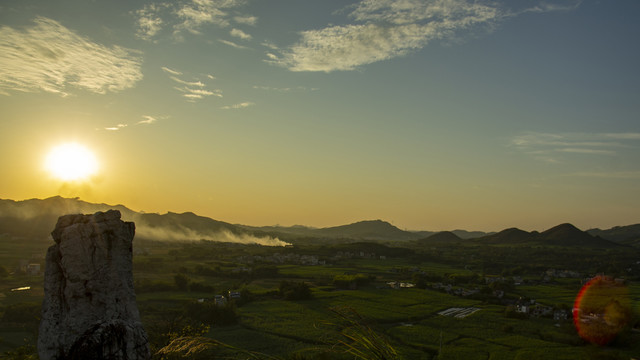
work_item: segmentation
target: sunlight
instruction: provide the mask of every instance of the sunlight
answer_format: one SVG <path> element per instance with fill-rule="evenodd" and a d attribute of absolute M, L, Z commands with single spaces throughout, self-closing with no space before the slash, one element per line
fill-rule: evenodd
<path fill-rule="evenodd" d="M 96 159 L 91 151 L 82 145 L 75 143 L 66 143 L 54 147 L 48 154 L 45 161 L 45 167 L 52 175 L 61 180 L 66 181 L 78 181 L 83 180 L 94 174 L 98 169 L 98 164 Z"/>

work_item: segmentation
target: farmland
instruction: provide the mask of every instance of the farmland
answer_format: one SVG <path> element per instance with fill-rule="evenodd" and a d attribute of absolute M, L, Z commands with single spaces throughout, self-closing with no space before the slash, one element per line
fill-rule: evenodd
<path fill-rule="evenodd" d="M 572 264 L 554 264 L 552 260 L 537 259 L 514 269 L 511 261 L 495 261 L 490 268 L 501 267 L 501 273 L 489 273 L 483 266 L 496 250 L 476 246 L 442 247 L 425 250 L 355 242 L 346 249 L 342 245 L 269 247 L 200 241 L 184 243 L 143 241 L 135 245 L 134 274 L 138 305 L 155 352 L 179 336 L 201 336 L 223 343 L 213 351 L 220 356 L 241 358 L 249 356 L 306 359 L 353 358 L 355 340 L 354 329 L 367 329 L 361 336 L 373 336 L 394 351 L 397 358 L 414 359 L 628 359 L 640 353 L 640 334 L 631 328 L 637 322 L 639 285 L 628 280 L 629 295 L 635 312 L 627 327 L 611 344 L 602 347 L 590 344 L 579 337 L 570 317 L 554 319 L 554 311 L 568 314 L 585 277 L 595 274 L 597 267 L 574 260 Z M 6 314 L 18 313 L 15 321 L 0 321 L 0 354 L 15 354 L 16 349 L 33 350 L 39 306 L 42 296 L 42 275 L 14 274 L 3 280 L 2 311 Z M 584 275 L 579 278 L 545 278 L 545 268 L 572 268 Z M 526 258 L 527 250 L 509 249 L 512 258 Z M 213 306 L 214 295 L 224 295 L 229 301 L 223 305 Z M 30 290 L 10 292 L 5 289 L 30 285 Z M 229 290 L 242 294 L 236 299 L 229 298 Z M 626 254 L 609 253 L 625 261 Z M 585 258 L 598 254 L 585 249 Z M 530 308 L 527 312 L 519 312 L 524 303 Z"/>

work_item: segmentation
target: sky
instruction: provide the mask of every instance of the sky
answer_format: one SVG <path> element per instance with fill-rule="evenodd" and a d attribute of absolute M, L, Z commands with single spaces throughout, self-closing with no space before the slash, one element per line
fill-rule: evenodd
<path fill-rule="evenodd" d="M 435 231 L 458 229 L 496 231 L 510 227 L 540 231 L 568 221 L 584 230 L 640 223 L 640 2 L 633 0 L 607 1 L 367 0 L 186 0 L 170 1 L 2 0 L 0 10 L 0 198 L 19 200 L 59 195 L 108 204 L 122 204 L 138 212 L 192 212 L 226 222 L 254 225 L 283 225 L 334 226 L 370 219 L 383 219 L 402 229 Z M 98 164 L 97 172 L 83 180 L 65 180 L 46 170 L 45 159 L 56 145 L 78 143 L 93 152 Z"/>

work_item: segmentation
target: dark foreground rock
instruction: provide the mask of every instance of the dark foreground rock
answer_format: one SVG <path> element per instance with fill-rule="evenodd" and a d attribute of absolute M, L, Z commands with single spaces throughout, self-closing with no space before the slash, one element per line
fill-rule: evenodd
<path fill-rule="evenodd" d="M 68 215 L 60 217 L 52 234 L 55 244 L 49 248 L 47 253 L 43 304 L 38 343 L 38 352 L 41 360 L 82 359 L 137 360 L 150 358 L 148 339 L 141 322 L 135 299 L 132 274 L 132 242 L 136 226 L 131 222 L 123 222 L 119 211 L 112 210 L 91 215 Z"/>

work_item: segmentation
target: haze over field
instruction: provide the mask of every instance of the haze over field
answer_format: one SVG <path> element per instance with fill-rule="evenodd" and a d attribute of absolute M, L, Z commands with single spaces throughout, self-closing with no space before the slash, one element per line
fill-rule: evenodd
<path fill-rule="evenodd" d="M 636 1 L 515 1 L 415 0 L 295 1 L 217 0 L 121 2 L 10 0 L 0 3 L 0 183 L 0 198 L 18 200 L 63 195 L 97 203 L 123 204 L 142 212 L 189 212 L 238 224 L 330 227 L 366 219 L 384 219 L 401 229 L 497 231 L 509 227 L 542 231 L 565 221 L 585 230 L 637 223 L 640 212 L 640 92 L 640 42 L 640 4 Z"/>

